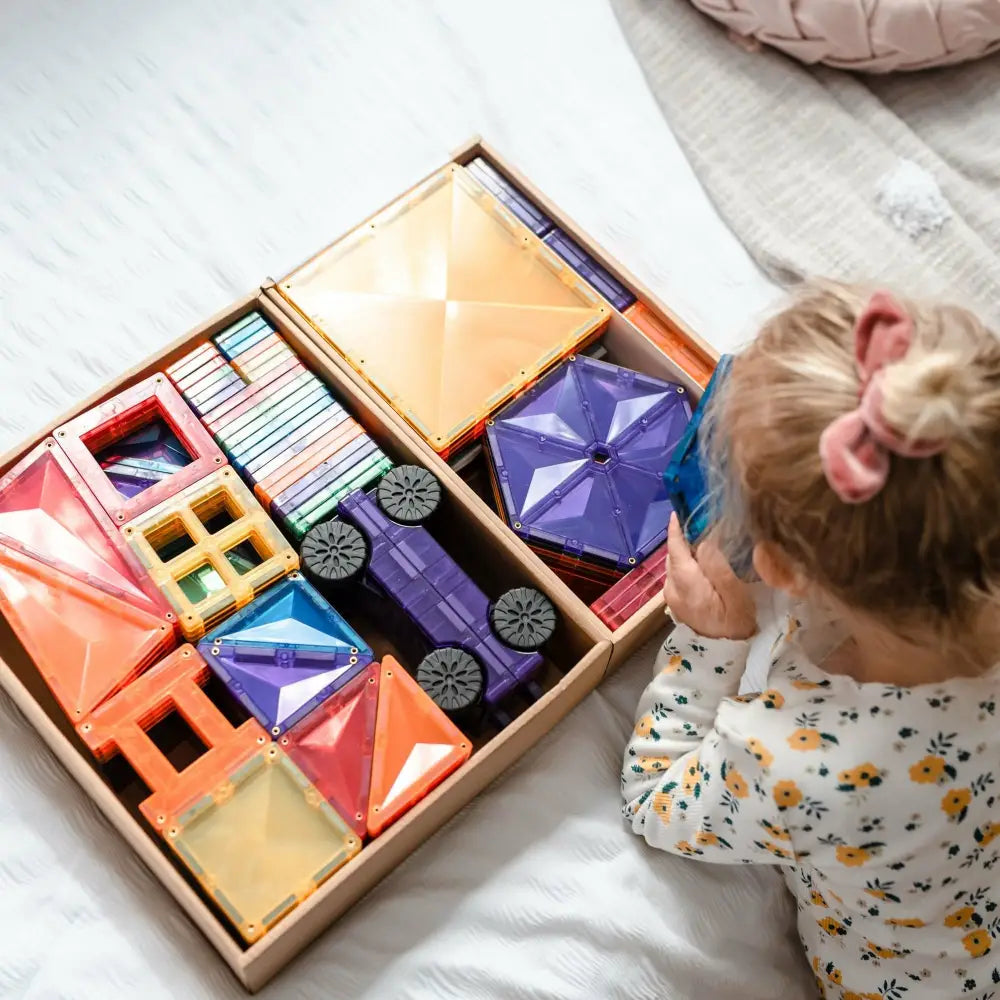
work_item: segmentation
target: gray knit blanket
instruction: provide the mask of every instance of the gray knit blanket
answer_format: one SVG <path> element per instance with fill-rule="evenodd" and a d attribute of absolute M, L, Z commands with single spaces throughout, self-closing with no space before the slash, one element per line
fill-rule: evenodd
<path fill-rule="evenodd" d="M 915 294 L 940 296 L 969 305 L 1000 330 L 1000 60 L 994 57 L 950 69 L 879 77 L 852 75 L 822 67 L 807 67 L 773 51 L 740 45 L 684 0 L 611 0 L 617 16 L 667 120 L 722 216 L 768 274 L 786 285 L 806 275 L 884 282 Z"/>

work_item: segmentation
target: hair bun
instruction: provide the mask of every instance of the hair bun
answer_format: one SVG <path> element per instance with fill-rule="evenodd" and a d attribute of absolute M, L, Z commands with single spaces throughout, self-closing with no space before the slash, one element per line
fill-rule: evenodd
<path fill-rule="evenodd" d="M 940 351 L 921 352 L 914 350 L 900 361 L 889 365 L 883 370 L 882 393 L 882 413 L 887 425 L 911 440 L 949 441 L 968 428 L 969 405 L 976 392 L 975 370 L 956 352 Z"/>

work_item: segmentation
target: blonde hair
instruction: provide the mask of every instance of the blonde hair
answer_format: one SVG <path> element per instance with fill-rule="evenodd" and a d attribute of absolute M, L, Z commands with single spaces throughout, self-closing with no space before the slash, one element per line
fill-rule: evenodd
<path fill-rule="evenodd" d="M 1000 343 L 976 317 L 962 308 L 897 299 L 914 321 L 914 343 L 905 358 L 884 368 L 883 415 L 890 428 L 910 439 L 946 440 L 944 451 L 930 458 L 910 459 L 893 455 L 886 487 L 862 505 L 841 502 L 825 479 L 819 455 L 819 436 L 834 419 L 858 407 L 860 384 L 854 356 L 854 325 L 870 296 L 870 290 L 824 282 L 810 284 L 763 327 L 754 342 L 734 360 L 727 382 L 707 414 L 711 468 L 723 471 L 713 490 L 723 544 L 768 542 L 777 545 L 817 587 L 843 604 L 876 616 L 900 631 L 930 627 L 953 636 L 1000 594 Z"/>

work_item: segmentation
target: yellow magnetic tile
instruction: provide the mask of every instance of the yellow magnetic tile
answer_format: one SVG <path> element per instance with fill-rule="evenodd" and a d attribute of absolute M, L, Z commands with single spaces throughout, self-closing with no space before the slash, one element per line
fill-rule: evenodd
<path fill-rule="evenodd" d="M 361 849 L 360 838 L 348 827 L 294 763 L 274 744 L 250 758 L 224 785 L 167 826 L 167 841 L 247 942 L 255 941 Z"/>
<path fill-rule="evenodd" d="M 187 639 L 199 639 L 214 623 L 249 603 L 263 588 L 298 568 L 298 556 L 233 469 L 225 466 L 121 528 L 124 538 L 177 612 L 180 628 Z M 204 523 L 220 513 L 229 523 L 213 531 Z M 250 546 L 252 560 L 240 559 L 240 546 Z"/>

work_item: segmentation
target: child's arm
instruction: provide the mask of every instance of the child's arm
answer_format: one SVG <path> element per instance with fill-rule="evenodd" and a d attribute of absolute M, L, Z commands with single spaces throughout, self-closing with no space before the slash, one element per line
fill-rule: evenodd
<path fill-rule="evenodd" d="M 761 713 L 729 699 L 736 695 L 749 650 L 749 641 L 704 639 L 686 626 L 679 626 L 665 642 L 657 658 L 656 675 L 640 699 L 637 724 L 625 754 L 622 777 L 625 816 L 650 845 L 673 852 L 720 862 L 791 863 L 791 844 L 766 770 L 770 762 L 766 733 L 750 735 L 742 731 L 741 718 L 760 724 Z M 723 720 L 717 714 L 724 703 Z"/>
<path fill-rule="evenodd" d="M 741 732 L 741 723 L 743 705 L 729 699 L 737 694 L 757 622 L 746 586 L 739 582 L 717 548 L 708 543 L 693 555 L 681 532 L 676 516 L 672 516 L 668 534 L 668 568 L 665 596 L 675 619 L 691 624 L 679 626 L 668 639 L 657 658 L 656 675 L 640 701 L 637 725 L 626 751 L 622 777 L 626 816 L 651 845 L 682 854 L 704 855 L 712 860 L 790 862 L 790 846 L 774 795 L 765 779 L 770 755 L 757 733 Z M 727 725 L 720 721 L 720 708 L 725 704 Z M 708 635 L 734 638 L 702 638 Z"/>

